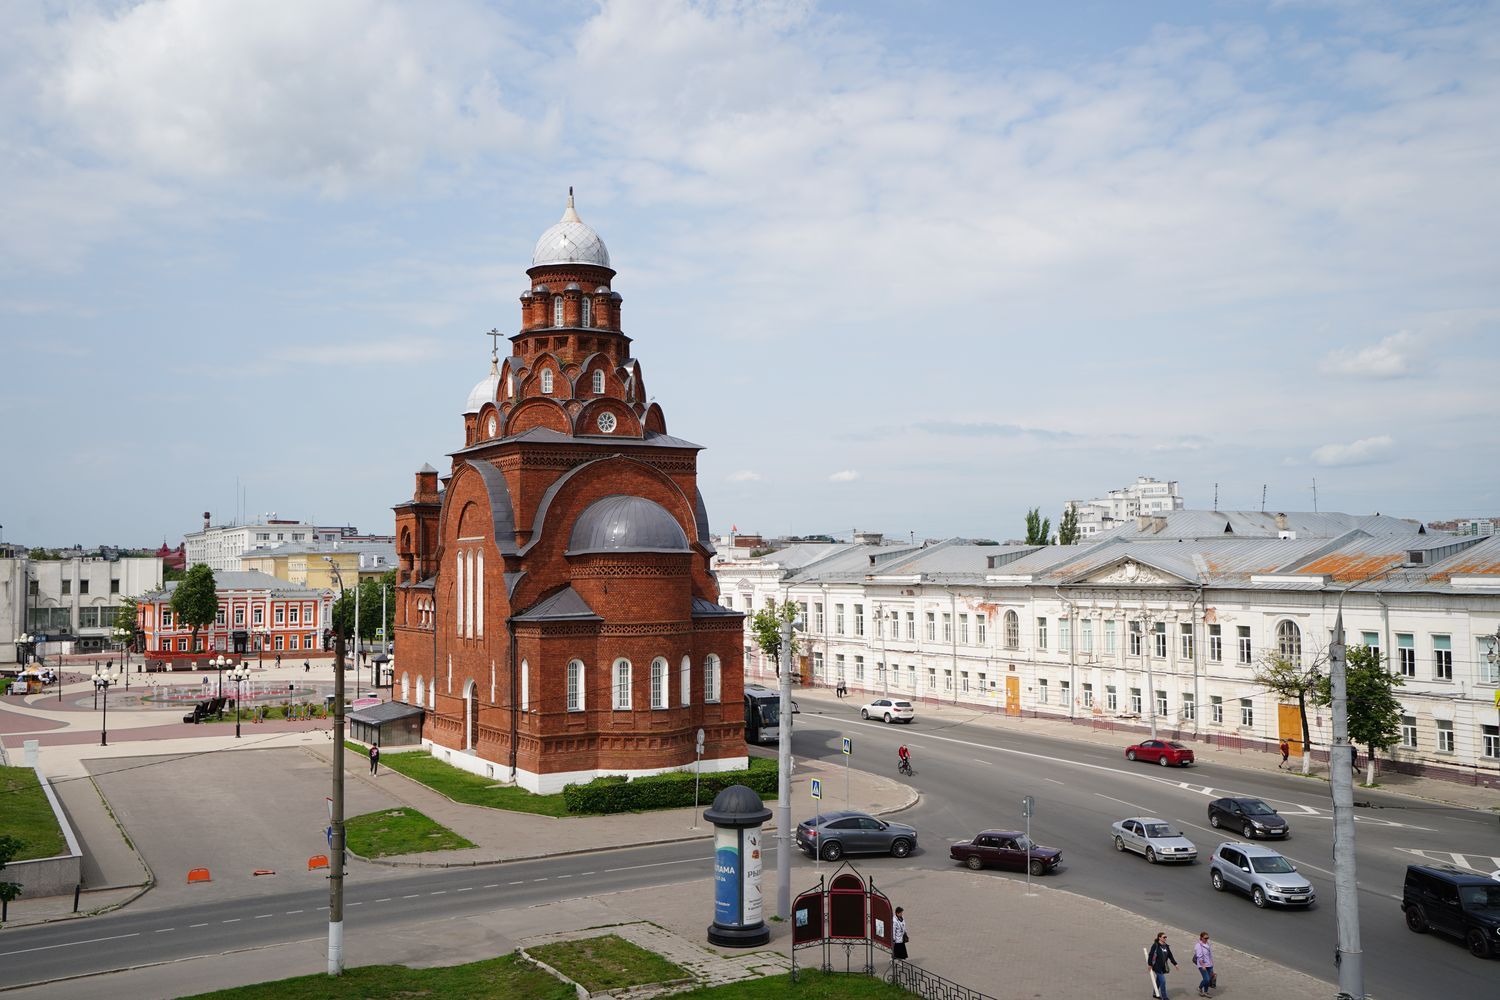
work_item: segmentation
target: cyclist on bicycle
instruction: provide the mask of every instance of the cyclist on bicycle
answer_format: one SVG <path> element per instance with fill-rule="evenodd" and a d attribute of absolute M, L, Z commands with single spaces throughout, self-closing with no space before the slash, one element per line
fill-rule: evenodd
<path fill-rule="evenodd" d="M 904 772 L 910 772 L 911 768 L 909 748 L 905 744 L 901 744 L 898 750 L 898 760 L 899 758 L 898 770 Z"/>

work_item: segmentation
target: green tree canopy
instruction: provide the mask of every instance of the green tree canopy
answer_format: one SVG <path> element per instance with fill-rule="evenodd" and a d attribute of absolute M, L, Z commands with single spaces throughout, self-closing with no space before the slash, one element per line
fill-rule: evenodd
<path fill-rule="evenodd" d="M 136 599 L 127 597 L 122 601 L 117 610 L 113 625 L 114 631 L 129 645 L 133 646 L 137 640 L 138 630 L 137 603 Z"/>
<path fill-rule="evenodd" d="M 1351 743 L 1367 747 L 1371 781 L 1377 751 L 1388 750 L 1400 741 L 1401 704 L 1395 693 L 1396 688 L 1404 685 L 1404 678 L 1388 670 L 1378 649 L 1361 645 L 1348 647 L 1346 655 L 1346 673 L 1348 728 Z M 1316 700 L 1317 704 L 1328 707 L 1332 702 L 1331 677 L 1320 676 Z"/>
<path fill-rule="evenodd" d="M 1059 545 L 1070 545 L 1076 543 L 1079 537 L 1079 529 L 1077 509 L 1070 503 L 1064 510 L 1061 518 L 1057 540 Z"/>
<path fill-rule="evenodd" d="M 1305 665 L 1280 654 L 1267 654 L 1254 668 L 1255 682 L 1284 702 L 1293 701 L 1297 704 L 1301 718 L 1303 774 L 1309 772 L 1311 758 L 1308 752 L 1311 746 L 1307 704 L 1310 699 L 1316 699 L 1322 682 L 1327 679 L 1321 673 L 1317 658 Z"/>
<path fill-rule="evenodd" d="M 1050 537 L 1050 519 L 1041 517 L 1038 506 L 1028 510 L 1026 517 L 1026 530 L 1025 545 L 1048 545 L 1053 543 Z"/>
<path fill-rule="evenodd" d="M 24 841 L 9 835 L 0 835 L 0 871 L 4 870 L 9 862 L 14 859 L 25 845 Z M 0 900 L 7 904 L 17 898 L 22 890 L 22 884 L 0 881 Z"/>
<path fill-rule="evenodd" d="M 218 609 L 218 602 L 215 577 L 210 567 L 200 563 L 191 567 L 184 578 L 173 591 L 170 605 L 179 622 L 190 626 L 192 630 L 192 648 L 198 650 L 198 635 L 200 628 L 213 623 Z"/>
<path fill-rule="evenodd" d="M 779 677 L 781 642 L 781 628 L 783 623 L 795 621 L 798 610 L 796 605 L 789 600 L 778 605 L 773 598 L 766 606 L 754 612 L 750 619 L 752 633 L 758 646 L 764 654 L 776 664 Z M 798 642 L 795 630 L 792 636 L 791 655 L 794 660 L 798 652 Z"/>
<path fill-rule="evenodd" d="M 394 571 L 390 571 L 379 579 L 364 579 L 359 583 L 358 602 L 359 621 L 358 626 L 359 638 L 367 643 L 377 640 L 377 631 L 383 627 L 385 640 L 390 641 L 395 616 Z M 334 604 L 332 615 L 334 628 L 347 638 L 353 638 L 355 625 L 354 618 L 356 601 L 353 589 L 347 589 Z M 385 586 L 385 621 L 381 621 L 382 587 Z"/>

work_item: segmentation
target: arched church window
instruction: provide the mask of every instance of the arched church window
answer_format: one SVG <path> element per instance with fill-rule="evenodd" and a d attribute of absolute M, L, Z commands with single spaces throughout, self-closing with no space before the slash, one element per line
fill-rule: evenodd
<path fill-rule="evenodd" d="M 720 661 L 718 655 L 710 654 L 705 658 L 704 669 L 704 702 L 719 702 L 720 667 Z"/>
<path fill-rule="evenodd" d="M 581 304 L 581 325 L 585 327 L 592 327 L 592 300 L 587 297 L 583 297 Z"/>
<path fill-rule="evenodd" d="M 617 710 L 629 710 L 631 706 L 631 679 L 632 665 L 628 659 L 621 658 L 614 663 L 613 691 L 613 707 Z"/>
<path fill-rule="evenodd" d="M 664 709 L 668 707 L 668 664 L 664 658 L 658 657 L 651 663 L 651 708 L 656 709 Z"/>
<path fill-rule="evenodd" d="M 564 300 L 562 295 L 556 295 L 553 300 L 553 327 L 560 327 L 564 325 Z"/>
<path fill-rule="evenodd" d="M 681 660 L 680 673 L 680 704 L 684 706 L 691 704 L 691 658 L 685 655 Z"/>
<path fill-rule="evenodd" d="M 605 373 L 601 370 L 596 370 L 592 376 L 592 390 L 594 394 L 603 394 L 605 390 Z"/>
<path fill-rule="evenodd" d="M 513 372 L 507 374 L 506 387 L 506 397 L 509 399 L 514 397 L 515 380 L 515 376 Z"/>
<path fill-rule="evenodd" d="M 542 394 L 551 395 L 553 391 L 553 374 L 550 370 L 544 369 L 541 373 L 540 380 Z"/>
<path fill-rule="evenodd" d="M 574 659 L 567 664 L 566 685 L 567 711 L 583 711 L 585 702 L 584 681 L 584 666 L 581 660 Z"/>
<path fill-rule="evenodd" d="M 1295 665 L 1300 665 L 1302 651 L 1300 630 L 1296 623 L 1290 620 L 1284 620 L 1277 624 L 1276 633 L 1278 654 L 1287 661 Z"/>
<path fill-rule="evenodd" d="M 1008 609 L 1004 617 L 1004 638 L 1005 648 L 1013 650 L 1019 648 L 1019 622 L 1017 612 Z"/>

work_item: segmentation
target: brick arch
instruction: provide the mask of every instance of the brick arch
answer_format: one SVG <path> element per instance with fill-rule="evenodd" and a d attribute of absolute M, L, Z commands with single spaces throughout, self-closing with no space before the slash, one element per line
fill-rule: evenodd
<path fill-rule="evenodd" d="M 455 538 L 469 537 L 478 535 L 483 536 L 489 527 L 489 517 L 480 504 L 474 500 L 464 501 L 456 521 Z"/>
<path fill-rule="evenodd" d="M 499 437 L 504 431 L 506 420 L 496 403 L 486 402 L 477 413 L 475 440 L 484 440 Z M 491 433 L 488 424 L 492 416 L 495 422 L 495 429 Z"/>
<path fill-rule="evenodd" d="M 539 354 L 533 361 L 524 380 L 520 382 L 519 393 L 524 397 L 542 396 L 559 400 L 571 398 L 573 394 L 573 379 L 568 375 L 565 363 L 549 350 Z M 553 393 L 549 394 L 542 394 L 540 384 L 543 370 L 552 370 L 554 377 Z"/>
<path fill-rule="evenodd" d="M 538 427 L 550 429 L 569 435 L 572 430 L 572 423 L 562 403 L 551 397 L 532 397 L 519 402 L 509 413 L 504 430 L 504 436 L 511 436 Z"/>
<path fill-rule="evenodd" d="M 645 431 L 661 434 L 667 434 L 666 424 L 663 410 L 659 405 L 652 402 L 646 412 L 644 422 Z"/>
<path fill-rule="evenodd" d="M 607 411 L 613 413 L 617 420 L 617 427 L 608 437 L 639 438 L 643 437 L 641 423 L 636 414 L 620 400 L 607 396 L 597 397 L 585 404 L 574 420 L 574 433 L 585 435 L 603 435 L 597 428 L 596 421 L 600 413 Z"/>

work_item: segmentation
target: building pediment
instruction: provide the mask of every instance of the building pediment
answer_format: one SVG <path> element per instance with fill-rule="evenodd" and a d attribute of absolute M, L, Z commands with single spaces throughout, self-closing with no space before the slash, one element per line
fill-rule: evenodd
<path fill-rule="evenodd" d="M 1168 587 L 1190 585 L 1189 581 L 1180 576 L 1146 564 L 1134 558 L 1125 557 L 1079 576 L 1068 583 L 1113 586 Z"/>

